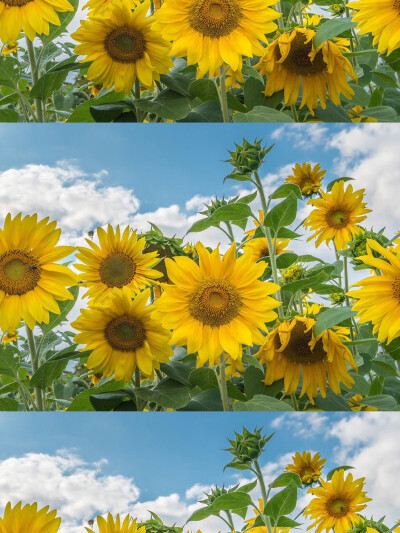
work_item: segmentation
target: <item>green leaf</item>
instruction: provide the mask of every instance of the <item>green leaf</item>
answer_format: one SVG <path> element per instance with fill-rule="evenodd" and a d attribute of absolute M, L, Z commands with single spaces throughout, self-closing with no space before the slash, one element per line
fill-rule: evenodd
<path fill-rule="evenodd" d="M 341 470 L 345 471 L 355 468 L 351 466 L 340 466 L 331 470 L 327 475 L 327 479 L 328 481 L 332 479 L 333 475 L 336 471 L 340 471 Z"/>
<path fill-rule="evenodd" d="M 212 218 L 213 222 L 232 221 L 241 220 L 253 215 L 251 209 L 246 203 L 236 202 L 238 203 L 229 204 L 222 206 L 215 210 L 211 218 Z"/>
<path fill-rule="evenodd" d="M 58 326 L 64 321 L 65 321 L 68 315 L 73 308 L 77 300 L 79 293 L 79 286 L 69 287 L 68 289 L 74 298 L 71 300 L 60 301 L 56 303 L 58 303 L 60 310 L 60 314 L 50 313 L 50 317 L 48 325 L 43 323 L 39 325 L 43 333 L 46 334 L 53 330 Z"/>
<path fill-rule="evenodd" d="M 317 337 L 321 333 L 327 329 L 331 328 L 352 317 L 356 316 L 356 313 L 350 308 L 352 307 L 345 306 L 341 307 L 337 307 L 331 308 L 319 314 L 319 315 L 314 326 L 314 335 Z"/>
<path fill-rule="evenodd" d="M 35 373 L 34 373 L 30 382 L 31 386 L 40 388 L 44 390 L 52 384 L 56 380 L 61 376 L 64 370 L 68 363 L 68 360 L 60 360 L 62 361 L 46 362 L 41 365 Z"/>
<path fill-rule="evenodd" d="M 267 503 L 264 510 L 264 514 L 271 517 L 274 521 L 276 523 L 279 517 L 292 513 L 296 507 L 297 501 L 297 487 L 296 482 L 290 481 L 286 488 L 281 491 L 273 496 Z"/>
<path fill-rule="evenodd" d="M 389 344 L 383 344 L 383 347 L 388 354 L 396 361 L 400 360 L 400 337 L 399 337 L 395 339 Z"/>
<path fill-rule="evenodd" d="M 10 398 L 0 398 L 0 411 L 18 411 L 19 409 L 19 405 L 17 400 Z"/>
<path fill-rule="evenodd" d="M 392 122 L 396 121 L 397 115 L 396 111 L 392 107 L 384 106 L 374 107 L 366 109 L 362 111 L 363 116 L 375 118 L 380 122 Z"/>
<path fill-rule="evenodd" d="M 269 486 L 273 488 L 282 487 L 288 486 L 287 485 L 292 482 L 299 488 L 302 488 L 302 482 L 298 474 L 297 474 L 293 472 L 285 472 L 277 477 Z"/>
<path fill-rule="evenodd" d="M 292 192 L 298 199 L 302 200 L 302 195 L 301 190 L 299 186 L 295 184 L 288 183 L 282 185 L 275 190 L 275 191 L 268 197 L 272 199 L 285 198 L 289 196 Z"/>
<path fill-rule="evenodd" d="M 13 109 L 0 109 L 0 122 L 3 123 L 14 123 L 18 122 L 19 118 L 18 112 Z"/>
<path fill-rule="evenodd" d="M 89 109 L 93 106 L 97 106 L 101 104 L 106 104 L 106 103 L 122 101 L 125 95 L 122 93 L 118 93 L 111 91 L 106 94 L 96 99 L 91 99 L 84 102 L 77 107 L 68 118 L 67 122 L 79 123 L 86 122 L 94 123 L 95 121 Z"/>
<path fill-rule="evenodd" d="M 337 18 L 328 20 L 319 26 L 314 37 L 314 47 L 317 48 L 324 42 L 332 39 L 351 29 L 356 27 L 357 24 L 353 22 L 351 18 Z"/>
<path fill-rule="evenodd" d="M 134 391 L 137 396 L 142 399 L 150 402 L 154 402 L 164 408 L 178 409 L 184 407 L 189 401 L 189 388 L 172 379 L 168 378 L 161 380 L 155 388 L 145 387 L 136 388 Z"/>
<path fill-rule="evenodd" d="M 350 407 L 342 396 L 335 394 L 332 390 L 328 389 L 325 399 L 319 394 L 315 399 L 315 403 L 317 408 L 325 411 L 351 411 Z"/>
<path fill-rule="evenodd" d="M 21 71 L 19 63 L 15 58 L 9 57 L 0 57 L 0 86 L 4 86 L 13 89 L 17 87 L 18 80 L 20 79 L 20 75 Z"/>
<path fill-rule="evenodd" d="M 217 512 L 212 510 L 210 506 L 195 510 L 186 522 L 199 521 L 201 521 L 215 514 L 217 514 Z"/>
<path fill-rule="evenodd" d="M 153 113 L 162 118 L 168 120 L 180 120 L 187 116 L 190 110 L 189 102 L 191 101 L 187 97 L 169 89 L 166 89 L 159 94 L 155 99 L 149 99 L 145 98 L 136 100 L 134 102 L 137 107 L 141 110 L 149 113 Z"/>
<path fill-rule="evenodd" d="M 234 510 L 243 508 L 252 505 L 252 501 L 250 496 L 245 492 L 239 491 L 235 492 L 223 494 L 215 499 L 213 503 L 210 508 L 215 512 L 218 512 L 224 510 Z"/>
<path fill-rule="evenodd" d="M 290 405 L 284 402 L 271 397 L 266 396 L 257 394 L 250 400 L 246 402 L 235 402 L 233 405 L 233 410 L 236 411 L 293 411 Z"/>
<path fill-rule="evenodd" d="M 53 41 L 56 38 L 66 31 L 67 27 L 74 18 L 78 8 L 79 4 L 79 0 L 69 0 L 69 3 L 74 7 L 73 11 L 69 11 L 62 13 L 61 12 L 57 13 L 60 21 L 60 26 L 56 25 L 50 24 L 49 34 L 47 35 L 41 34 L 40 38 L 43 44 L 46 45 Z"/>
<path fill-rule="evenodd" d="M 255 106 L 253 110 L 252 110 L 247 113 L 237 113 L 233 115 L 233 122 L 240 123 L 285 123 L 283 122 L 291 123 L 294 121 L 290 116 L 275 109 L 261 106 Z"/>
<path fill-rule="evenodd" d="M 349 181 L 353 181 L 354 179 L 355 178 L 347 177 L 340 177 L 342 178 L 338 178 L 330 182 L 327 187 L 327 192 L 330 192 L 332 189 L 335 183 L 342 181 L 346 182 Z"/>
<path fill-rule="evenodd" d="M 206 390 L 214 388 L 218 388 L 218 381 L 215 373 L 212 368 L 206 367 L 203 367 L 192 370 L 189 376 L 189 381 L 192 386 L 198 386 L 201 390 Z"/>
<path fill-rule="evenodd" d="M 193 80 L 190 84 L 189 90 L 190 94 L 194 98 L 199 98 L 203 101 L 212 100 L 218 100 L 218 92 L 215 84 L 213 80 L 204 78 L 203 79 Z"/>
<path fill-rule="evenodd" d="M 219 390 L 215 389 L 208 389 L 210 390 L 205 390 L 195 396 L 189 401 L 185 407 L 178 410 L 182 411 L 222 411 L 223 409 L 221 398 Z"/>
<path fill-rule="evenodd" d="M 96 411 L 91 403 L 90 398 L 92 395 L 111 391 L 116 391 L 124 388 L 125 383 L 121 382 L 117 382 L 113 380 L 107 382 L 94 388 L 87 389 L 82 392 L 76 396 L 69 406 L 67 411 Z"/>
<path fill-rule="evenodd" d="M 218 101 L 210 100 L 211 101 L 206 101 L 195 107 L 188 113 L 186 117 L 178 121 L 182 123 L 191 122 L 191 123 L 198 122 L 222 122 L 223 120 L 221 109 Z"/>
<path fill-rule="evenodd" d="M 281 202 L 272 208 L 267 214 L 264 221 L 264 225 L 268 227 L 272 228 L 275 233 L 279 230 L 279 228 L 288 226 L 293 223 L 296 218 L 297 212 L 297 199 L 296 195 L 291 191 L 288 196 Z"/>
<path fill-rule="evenodd" d="M 68 74 L 68 71 L 60 71 L 58 72 L 49 72 L 40 77 L 33 87 L 30 93 L 31 97 L 42 100 L 47 100 L 52 94 L 60 89 L 66 78 Z"/>
<path fill-rule="evenodd" d="M 294 263 L 296 262 L 298 258 L 297 254 L 296 254 L 292 252 L 286 252 L 277 256 L 276 260 L 277 266 L 280 269 L 285 269 L 289 267 Z"/>
<path fill-rule="evenodd" d="M 14 348 L 10 346 L 0 346 L 0 374 L 4 374 L 7 376 L 14 378 L 17 376 L 17 372 L 20 365 Z"/>
<path fill-rule="evenodd" d="M 191 96 L 189 89 L 192 80 L 187 76 L 183 75 L 179 73 L 172 73 L 174 74 L 162 75 L 160 77 L 161 82 L 169 88 L 176 92 L 185 96 Z"/>
<path fill-rule="evenodd" d="M 282 102 L 284 95 L 283 91 L 276 92 L 271 97 L 266 97 L 264 93 L 265 88 L 263 78 L 258 79 L 251 77 L 246 80 L 244 87 L 244 100 L 246 107 L 249 112 L 255 108 L 253 107 L 263 107 L 274 108 Z"/>
<path fill-rule="evenodd" d="M 380 411 L 393 411 L 397 410 L 398 406 L 396 400 L 392 396 L 386 395 L 374 395 L 376 396 L 369 397 L 362 400 L 362 404 L 365 405 L 375 407 Z"/>

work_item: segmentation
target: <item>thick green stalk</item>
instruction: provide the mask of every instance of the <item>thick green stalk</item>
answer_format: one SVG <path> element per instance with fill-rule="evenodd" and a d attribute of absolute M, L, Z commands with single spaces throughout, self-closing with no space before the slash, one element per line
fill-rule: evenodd
<path fill-rule="evenodd" d="M 264 508 L 265 510 L 265 507 L 268 501 L 269 493 L 270 492 L 267 492 L 265 484 L 261 470 L 257 459 L 256 458 L 253 462 L 258 481 L 259 481 L 261 491 L 263 500 Z M 272 533 L 272 528 L 271 524 L 270 517 L 263 515 L 266 525 L 268 533 Z"/>
<path fill-rule="evenodd" d="M 27 48 L 31 69 L 32 82 L 34 86 L 38 80 L 38 66 L 36 62 L 34 49 L 32 41 L 26 36 L 26 40 Z M 35 99 L 36 113 L 39 122 L 43 122 L 43 114 L 42 101 L 39 99 Z"/>
<path fill-rule="evenodd" d="M 39 366 L 39 358 L 35 346 L 35 342 L 32 330 L 26 324 L 26 330 L 29 349 L 31 357 L 31 361 L 33 374 L 38 370 Z M 44 411 L 44 404 L 43 400 L 42 389 L 35 387 L 35 393 L 37 405 L 39 411 Z"/>
<path fill-rule="evenodd" d="M 223 64 L 220 68 L 220 87 L 218 91 L 223 119 L 224 123 L 230 123 L 229 114 L 226 90 L 226 78 L 225 65 Z"/>
<path fill-rule="evenodd" d="M 135 388 L 139 388 L 140 386 L 140 371 L 138 367 L 136 367 L 135 372 Z M 137 411 L 142 411 L 143 409 L 143 407 L 141 399 L 136 396 L 136 403 Z"/>
<path fill-rule="evenodd" d="M 139 100 L 140 98 L 140 80 L 137 78 L 136 77 L 134 88 L 135 100 Z M 143 122 L 143 115 L 141 110 L 136 106 L 136 116 L 137 122 Z"/>
<path fill-rule="evenodd" d="M 279 29 L 284 29 L 284 25 L 283 14 L 282 15 L 282 16 L 277 19 L 277 22 Z M 280 0 L 275 4 L 275 8 L 277 12 L 282 13 L 283 13 L 282 11 L 281 1 Z"/>
<path fill-rule="evenodd" d="M 221 354 L 220 359 L 220 363 L 219 367 L 220 371 L 219 380 L 219 385 L 221 397 L 223 408 L 224 411 L 228 411 L 230 410 L 227 390 L 226 380 L 225 361 L 224 354 Z"/>

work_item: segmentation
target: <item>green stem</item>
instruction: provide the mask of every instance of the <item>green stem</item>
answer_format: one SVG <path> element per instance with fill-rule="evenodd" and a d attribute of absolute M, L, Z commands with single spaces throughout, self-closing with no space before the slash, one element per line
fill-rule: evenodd
<path fill-rule="evenodd" d="M 295 122 L 299 122 L 299 120 L 297 110 L 295 105 L 293 105 L 291 106 L 291 110 L 293 118 L 293 119 Z"/>
<path fill-rule="evenodd" d="M 299 411 L 299 409 L 297 399 L 295 394 L 292 394 L 291 397 L 293 408 L 295 411 Z"/>
<path fill-rule="evenodd" d="M 229 237 L 231 241 L 231 243 L 235 242 L 235 238 L 233 232 L 232 226 L 231 226 L 230 222 L 225 222 L 228 231 Z"/>
<path fill-rule="evenodd" d="M 219 385 L 223 409 L 225 412 L 230 411 L 228 397 L 227 389 L 226 380 L 225 361 L 224 354 L 220 354 L 220 363 L 219 367 L 220 371 L 219 380 Z"/>
<path fill-rule="evenodd" d="M 232 516 L 229 510 L 226 510 L 225 512 L 227 516 L 228 520 L 227 522 L 232 531 L 236 530 L 234 525 Z"/>
<path fill-rule="evenodd" d="M 282 13 L 282 16 L 277 19 L 277 22 L 279 29 L 283 30 L 284 28 L 283 14 L 282 9 L 281 2 L 280 0 L 275 4 L 275 8 L 277 12 Z"/>
<path fill-rule="evenodd" d="M 134 93 L 135 95 L 135 100 L 139 100 L 140 98 L 140 82 L 139 78 L 136 78 L 134 87 L 135 87 Z M 136 105 L 136 114 L 137 122 L 143 122 L 143 116 L 141 111 Z"/>
<path fill-rule="evenodd" d="M 259 482 L 263 500 L 264 508 L 264 510 L 268 501 L 269 493 L 270 492 L 267 492 L 263 476 L 257 459 L 255 459 L 253 463 L 254 465 L 255 471 Z M 262 513 L 267 529 L 268 533 L 272 533 L 272 530 L 270 518 Z"/>
<path fill-rule="evenodd" d="M 226 77 L 225 79 L 226 74 L 224 64 L 220 68 L 220 87 L 218 91 L 223 119 L 223 123 L 230 123 L 229 114 L 226 90 Z"/>
<path fill-rule="evenodd" d="M 140 386 L 140 371 L 138 367 L 136 367 L 134 377 L 135 388 L 139 388 Z M 143 411 L 143 407 L 141 399 L 136 396 L 136 401 L 137 411 Z"/>
<path fill-rule="evenodd" d="M 38 411 L 38 408 L 31 394 L 25 385 L 18 379 L 17 380 L 19 386 L 20 386 L 22 395 L 24 392 L 27 398 L 28 398 L 31 405 L 34 411 Z M 24 398 L 24 402 L 26 406 L 26 401 Z"/>
<path fill-rule="evenodd" d="M 33 374 L 38 370 L 39 366 L 39 359 L 36 350 L 35 346 L 35 342 L 32 330 L 26 324 L 26 330 L 29 349 L 31 357 L 31 361 Z M 43 390 L 38 387 L 35 388 L 35 393 L 37 405 L 39 411 L 44 411 L 44 405 L 42 391 Z"/>
<path fill-rule="evenodd" d="M 38 67 L 36 62 L 34 49 L 32 41 L 26 36 L 26 40 L 27 48 L 31 69 L 32 82 L 33 86 L 37 83 L 38 79 Z M 42 101 L 39 99 L 35 99 L 35 103 L 38 122 L 43 122 L 43 114 Z"/>

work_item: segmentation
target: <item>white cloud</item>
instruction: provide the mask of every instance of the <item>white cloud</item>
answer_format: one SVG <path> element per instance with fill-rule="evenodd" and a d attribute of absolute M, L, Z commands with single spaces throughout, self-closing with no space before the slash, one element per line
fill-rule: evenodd
<path fill-rule="evenodd" d="M 315 435 L 325 433 L 329 419 L 327 415 L 315 412 L 311 412 L 307 414 L 307 424 L 304 423 L 304 415 L 301 413 L 290 413 L 277 417 L 272 422 L 270 427 L 281 430 L 288 430 L 296 436 L 305 438 L 310 437 L 315 437 Z"/>
<path fill-rule="evenodd" d="M 280 141 L 284 140 L 292 142 L 294 146 L 307 149 L 315 148 L 317 146 L 325 144 L 328 138 L 329 130 L 327 126 L 319 124 L 308 124 L 305 128 L 304 124 L 291 124 L 289 125 L 281 126 L 274 130 L 271 135 L 271 138 Z"/>

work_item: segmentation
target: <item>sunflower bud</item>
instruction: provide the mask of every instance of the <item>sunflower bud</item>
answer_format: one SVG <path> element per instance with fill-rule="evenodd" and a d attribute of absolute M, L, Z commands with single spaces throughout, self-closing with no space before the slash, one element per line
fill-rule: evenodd
<path fill-rule="evenodd" d="M 376 241 L 385 248 L 388 242 L 384 237 L 381 232 L 376 233 L 373 230 L 369 231 L 365 231 L 355 236 L 352 241 L 349 242 L 348 245 L 350 255 L 353 259 L 353 265 L 361 265 L 364 263 L 357 259 L 361 256 L 367 255 L 368 251 L 367 243 L 367 239 L 372 239 Z M 373 256 L 377 258 L 381 255 L 378 252 L 372 251 Z"/>
<path fill-rule="evenodd" d="M 297 264 L 293 265 L 284 270 L 282 276 L 284 280 L 286 284 L 287 283 L 298 280 L 304 277 L 305 269 L 300 265 L 295 265 Z"/>
<path fill-rule="evenodd" d="M 230 451 L 235 458 L 233 462 L 244 463 L 250 463 L 258 459 L 264 449 L 265 445 L 270 439 L 272 435 L 268 437 L 261 435 L 261 430 L 255 429 L 253 433 L 249 432 L 244 426 L 242 434 L 236 433 L 236 440 L 229 440 L 231 447 L 226 450 Z"/>
<path fill-rule="evenodd" d="M 265 157 L 269 150 L 261 146 L 261 141 L 255 140 L 253 144 L 249 143 L 246 139 L 243 139 L 243 145 L 236 144 L 236 151 L 229 151 L 232 159 L 226 160 L 235 168 L 235 172 L 242 174 L 250 174 L 258 169 L 263 163 Z"/>
<path fill-rule="evenodd" d="M 342 15 L 345 11 L 345 5 L 341 3 L 335 3 L 330 6 L 329 9 L 334 15 Z"/>
<path fill-rule="evenodd" d="M 388 531 L 388 529 L 381 521 L 377 522 L 372 519 L 369 520 L 365 518 L 360 516 L 361 520 L 354 524 L 354 528 L 348 531 L 351 533 L 367 533 L 367 532 L 371 533 L 369 529 L 372 529 L 378 533 L 383 533 Z"/>
<path fill-rule="evenodd" d="M 157 281 L 169 283 L 169 280 L 165 264 L 165 258 L 173 258 L 171 257 L 186 255 L 182 245 L 182 240 L 174 237 L 169 238 L 164 236 L 159 228 L 153 225 L 153 230 L 142 235 L 146 241 L 144 252 L 157 252 L 160 259 L 159 263 L 152 268 L 162 273 L 164 276 Z"/>
<path fill-rule="evenodd" d="M 337 305 L 338 303 L 339 305 L 342 304 L 345 300 L 345 296 L 344 292 L 336 292 L 338 293 L 333 293 L 329 295 L 329 298 L 333 304 Z"/>

